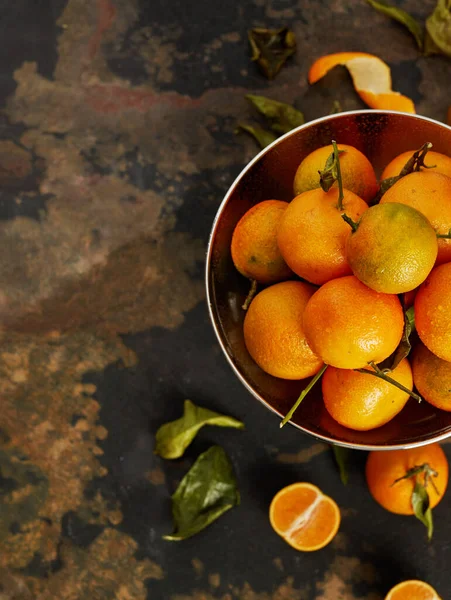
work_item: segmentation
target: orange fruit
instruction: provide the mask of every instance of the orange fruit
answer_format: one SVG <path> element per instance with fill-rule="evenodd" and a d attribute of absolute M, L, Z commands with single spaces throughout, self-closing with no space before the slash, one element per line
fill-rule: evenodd
<path fill-rule="evenodd" d="M 295 197 L 289 205 L 280 222 L 277 239 L 280 251 L 289 267 L 299 276 L 319 286 L 329 280 L 352 273 L 346 258 L 346 241 L 350 234 L 350 229 L 340 216 L 344 211 L 354 219 L 358 219 L 368 208 L 367 204 L 360 198 L 348 190 L 344 190 L 343 211 L 339 211 L 337 207 L 338 197 L 338 190 L 333 188 L 326 193 L 320 188 L 302 193 Z"/>
<path fill-rule="evenodd" d="M 429 221 L 436 232 L 440 234 L 447 234 L 451 228 L 451 178 L 435 171 L 418 171 L 410 174 L 402 178 L 387 191 L 383 196 L 380 203 L 394 202 L 408 205 L 422 213 Z M 451 261 L 451 239 L 438 239 L 438 253 L 436 264 L 440 264 Z"/>
<path fill-rule="evenodd" d="M 391 384 L 378 378 L 348 369 L 339 369 L 328 366 L 322 378 L 322 392 L 325 406 L 332 418 L 342 425 L 354 430 L 365 431 L 382 426 L 396 416 L 403 408 L 409 398 L 409 395 Z M 408 361 L 405 359 L 388 375 L 412 391 L 413 385 L 412 372 Z"/>
<path fill-rule="evenodd" d="M 432 269 L 437 257 L 438 247 L 436 233 L 426 217 L 417 210 L 404 204 L 396 203 L 385 203 L 370 207 L 361 217 L 356 230 L 352 232 L 347 241 L 347 258 L 354 274 L 365 284 L 376 291 L 393 294 L 400 294 L 414 289 L 424 281 Z"/>
<path fill-rule="evenodd" d="M 422 581 L 416 580 L 408 580 L 400 583 L 394 587 L 393 587 L 385 598 L 385 600 L 441 600 L 436 591 L 428 584 Z"/>
<path fill-rule="evenodd" d="M 434 508 L 441 500 L 446 490 L 448 482 L 448 462 L 445 454 L 439 444 L 432 444 L 425 446 L 408 450 L 374 451 L 369 453 L 366 465 L 366 479 L 369 490 L 374 499 L 384 508 L 393 513 L 405 515 L 414 515 L 411 499 L 417 477 L 420 483 L 424 483 L 424 474 L 422 474 L 395 482 L 399 478 L 404 477 L 409 470 L 425 464 L 438 473 L 437 477 L 433 477 L 433 485 L 429 482 L 427 488 L 429 495 L 430 507 Z"/>
<path fill-rule="evenodd" d="M 437 356 L 447 361 L 451 361 L 451 263 L 447 263 L 434 268 L 417 293 L 414 304 L 416 329 L 420 338 L 427 348 Z"/>
<path fill-rule="evenodd" d="M 323 363 L 320 358 L 313 353 L 306 340 L 302 323 L 303 314 L 308 301 L 316 289 L 303 282 L 289 281 L 276 284 L 258 293 L 251 303 L 247 311 L 244 322 L 244 338 L 246 346 L 252 358 L 264 371 L 276 377 L 297 380 L 312 376 L 320 369 Z"/>
<path fill-rule="evenodd" d="M 363 153 L 352 146 L 343 144 L 338 144 L 338 150 L 342 150 L 345 152 L 339 155 L 340 166 L 342 178 L 343 187 L 368 202 L 376 195 L 378 188 L 375 172 L 370 162 Z M 318 171 L 323 170 L 328 158 L 333 151 L 333 145 L 327 145 L 312 152 L 301 162 L 296 172 L 293 186 L 295 195 L 320 187 L 320 179 Z M 335 182 L 332 187 L 337 189 L 337 182 Z"/>
<path fill-rule="evenodd" d="M 397 347 L 402 337 L 404 325 L 404 317 L 401 303 L 396 295 L 382 294 L 370 289 L 352 275 L 329 281 L 314 293 L 305 308 L 303 321 L 305 334 L 310 347 L 326 364 L 343 369 L 353 369 L 362 368 L 372 361 L 379 363 L 389 357 Z"/>
<path fill-rule="evenodd" d="M 415 298 L 419 288 L 415 288 L 415 289 L 409 291 L 405 293 L 404 292 L 403 298 L 404 306 L 406 310 L 412 306 L 413 306 Z"/>
<path fill-rule="evenodd" d="M 416 387 L 423 398 L 432 405 L 440 409 L 447 411 L 451 411 L 451 362 L 446 361 L 436 356 L 422 344 L 420 342 L 415 348 L 413 355 L 412 365 L 414 381 Z"/>
<path fill-rule="evenodd" d="M 420 172 L 432 172 L 439 173 L 451 177 L 451 158 L 443 154 L 429 150 L 425 158 L 425 163 L 427 166 L 434 167 L 426 170 L 422 168 Z M 408 151 L 401 154 L 394 158 L 384 169 L 381 176 L 381 180 L 399 175 L 405 165 L 417 149 Z"/>
<path fill-rule="evenodd" d="M 306 551 L 314 551 L 325 547 L 335 537 L 340 525 L 340 511 L 334 500 L 324 494 L 314 485 L 307 483 L 295 483 L 284 488 L 278 492 L 271 502 L 269 514 L 270 522 L 274 530 L 290 545 L 297 550 Z"/>
<path fill-rule="evenodd" d="M 267 200 L 257 204 L 247 211 L 239 221 L 233 233 L 231 247 L 232 260 L 239 272 L 250 279 L 254 279 L 258 282 L 265 284 L 274 283 L 290 277 L 292 273 L 282 257 L 277 244 L 277 230 L 281 219 L 288 206 L 287 202 L 276 200 Z"/>
<path fill-rule="evenodd" d="M 372 108 L 391 110 L 415 113 L 415 106 L 411 99 L 392 90 L 391 72 L 389 66 L 377 56 L 360 52 L 340 52 L 321 57 L 311 66 L 308 78 L 311 85 L 320 79 L 329 71 L 337 65 L 345 66 L 348 70 L 353 81 L 354 88 L 365 103 Z"/>

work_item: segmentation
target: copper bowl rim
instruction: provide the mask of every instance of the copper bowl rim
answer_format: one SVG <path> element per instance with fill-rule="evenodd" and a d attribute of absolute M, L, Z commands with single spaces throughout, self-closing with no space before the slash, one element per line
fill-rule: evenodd
<path fill-rule="evenodd" d="M 451 127 L 434 119 L 420 115 L 398 111 L 367 109 L 347 111 L 321 117 L 303 124 L 280 137 L 259 152 L 242 170 L 229 188 L 218 209 L 212 225 L 207 248 L 205 273 L 206 296 L 209 315 L 216 337 L 225 356 L 234 373 L 248 391 L 267 408 L 283 419 L 283 415 L 277 410 L 252 387 L 234 363 L 225 346 L 220 333 L 220 325 L 215 316 L 211 275 L 213 243 L 219 222 L 230 197 L 239 183 L 249 170 L 270 150 L 298 132 L 317 124 L 333 120 L 345 114 L 350 115 L 375 114 L 386 115 L 400 114 L 410 118 L 429 122 L 451 131 Z M 427 439 L 401 444 L 377 445 L 353 443 L 339 441 L 330 436 L 312 432 L 298 423 L 291 421 L 289 423 L 304 433 L 318 440 L 329 444 L 333 444 L 352 449 L 368 451 L 378 451 L 408 449 L 425 446 L 435 442 L 439 442 L 451 437 L 451 431 L 438 434 Z"/>

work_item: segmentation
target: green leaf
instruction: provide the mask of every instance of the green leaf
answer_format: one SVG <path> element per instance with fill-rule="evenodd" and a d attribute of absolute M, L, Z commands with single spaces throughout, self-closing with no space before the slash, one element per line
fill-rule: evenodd
<path fill-rule="evenodd" d="M 347 485 L 349 478 L 347 467 L 350 455 L 350 449 L 346 448 L 333 444 L 331 444 L 335 460 L 339 470 L 341 482 L 345 485 Z"/>
<path fill-rule="evenodd" d="M 451 58 L 451 0 L 438 0 L 436 7 L 432 14 L 426 19 L 427 42 L 426 49 L 429 54 L 439 52 Z"/>
<path fill-rule="evenodd" d="M 182 417 L 174 421 L 166 423 L 160 427 L 156 434 L 156 440 L 155 453 L 166 459 L 175 459 L 181 457 L 200 429 L 206 425 L 213 425 L 223 427 L 230 427 L 238 429 L 244 429 L 243 423 L 231 417 L 225 416 L 207 409 L 197 406 L 189 400 L 185 400 L 184 405 L 184 413 Z"/>
<path fill-rule="evenodd" d="M 296 47 L 296 41 L 294 33 L 286 27 L 277 29 L 254 28 L 248 31 L 248 37 L 252 52 L 251 60 L 256 61 L 264 75 L 269 79 L 273 79 L 278 73 L 288 58 L 295 53 Z"/>
<path fill-rule="evenodd" d="M 431 540 L 433 533 L 433 519 L 430 505 L 428 492 L 423 484 L 416 482 L 414 488 L 411 499 L 411 501 L 415 516 L 426 526 L 428 535 L 428 540 Z"/>
<path fill-rule="evenodd" d="M 261 96 L 248 94 L 244 97 L 267 119 L 272 130 L 278 133 L 284 134 L 305 123 L 305 119 L 303 113 L 290 105 Z"/>
<path fill-rule="evenodd" d="M 274 142 L 278 138 L 273 133 L 258 126 L 253 126 L 245 124 L 239 123 L 234 133 L 240 133 L 238 132 L 243 131 L 254 137 L 254 138 L 262 149 Z"/>
<path fill-rule="evenodd" d="M 172 498 L 172 509 L 175 528 L 174 534 L 163 536 L 165 540 L 177 541 L 189 538 L 208 526 L 226 511 L 239 504 L 240 498 L 232 465 L 224 450 L 218 446 L 212 446 L 207 451 L 200 455 L 189 471 L 182 480 Z"/>
<path fill-rule="evenodd" d="M 338 167 L 334 151 L 329 156 L 326 162 L 323 170 L 319 171 L 320 179 L 320 184 L 322 188 L 327 193 L 338 178 Z M 346 151 L 342 150 L 338 150 L 338 155 L 342 154 Z"/>
<path fill-rule="evenodd" d="M 384 0 L 366 0 L 370 5 L 379 12 L 395 20 L 405 26 L 413 36 L 420 50 L 423 48 L 423 31 L 422 27 L 418 21 L 404 10 L 394 6 Z"/>

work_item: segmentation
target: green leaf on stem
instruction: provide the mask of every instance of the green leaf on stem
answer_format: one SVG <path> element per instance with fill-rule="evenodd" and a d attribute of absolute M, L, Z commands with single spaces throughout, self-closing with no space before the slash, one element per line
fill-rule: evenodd
<path fill-rule="evenodd" d="M 423 38 L 424 36 L 422 27 L 418 21 L 408 13 L 402 9 L 392 5 L 385 0 L 366 0 L 374 9 L 383 14 L 404 25 L 413 36 L 420 50 L 423 48 Z"/>
<path fill-rule="evenodd" d="M 240 498 L 232 465 L 224 450 L 218 446 L 212 446 L 207 451 L 200 455 L 189 471 L 182 480 L 172 498 L 172 508 L 175 530 L 173 534 L 162 537 L 170 541 L 177 541 L 189 538 L 202 530 L 212 523 L 226 511 L 239 504 Z"/>
<path fill-rule="evenodd" d="M 416 481 L 412 494 L 411 501 L 415 516 L 427 527 L 428 540 L 431 540 L 433 533 L 433 519 L 428 492 L 424 485 Z"/>
<path fill-rule="evenodd" d="M 325 166 L 323 170 L 319 171 L 321 188 L 326 192 L 328 192 L 334 183 L 338 180 L 339 174 L 339 166 L 338 161 L 340 160 L 336 158 L 336 154 L 335 149 L 329 156 L 326 161 Z M 338 156 L 344 153 L 344 150 L 338 150 Z"/>
<path fill-rule="evenodd" d="M 239 123 L 234 133 L 240 133 L 241 130 L 250 135 L 255 139 L 262 149 L 269 145 L 277 139 L 277 136 L 270 131 L 266 130 L 259 126 L 255 126 Z"/>
<path fill-rule="evenodd" d="M 394 353 L 385 361 L 380 366 L 383 371 L 387 369 L 391 371 L 395 369 L 399 365 L 401 361 L 409 355 L 412 348 L 410 338 L 415 329 L 415 323 L 414 308 L 412 305 L 404 314 L 404 329 L 401 341 Z"/>
<path fill-rule="evenodd" d="M 433 54 L 440 53 L 451 58 L 451 0 L 438 0 L 437 4 L 432 14 L 426 19 L 426 28 L 427 34 L 425 42 L 425 48 L 428 54 Z"/>
<path fill-rule="evenodd" d="M 237 429 L 244 429 L 243 423 L 231 417 L 223 415 L 207 409 L 197 406 L 189 400 L 185 400 L 184 405 L 184 413 L 182 417 L 174 421 L 166 423 L 159 428 L 156 434 L 156 440 L 155 453 L 165 459 L 175 459 L 181 457 L 201 428 L 206 425 L 211 425 L 223 427 L 231 427 Z"/>
<path fill-rule="evenodd" d="M 296 49 L 296 44 L 295 33 L 286 27 L 277 29 L 254 28 L 248 31 L 248 37 L 252 53 L 251 60 L 256 61 L 264 75 L 271 80 L 276 76 L 288 58 L 294 54 Z"/>
<path fill-rule="evenodd" d="M 428 151 L 432 148 L 432 143 L 426 142 L 421 148 L 414 152 L 404 166 L 399 175 L 387 178 L 381 182 L 379 191 L 373 201 L 374 205 L 380 200 L 387 190 L 403 177 L 411 173 L 418 171 L 422 168 L 434 168 L 436 165 L 426 165 L 424 161 Z"/>
<path fill-rule="evenodd" d="M 347 467 L 350 454 L 350 449 L 339 446 L 335 444 L 331 444 L 331 446 L 334 456 L 337 465 L 339 470 L 341 482 L 345 485 L 347 485 L 349 478 Z"/>
<path fill-rule="evenodd" d="M 267 119 L 272 130 L 277 133 L 282 134 L 286 133 L 299 126 L 305 124 L 305 119 L 303 113 L 298 110 L 291 105 L 270 99 L 263 96 L 249 94 L 244 97 Z"/>

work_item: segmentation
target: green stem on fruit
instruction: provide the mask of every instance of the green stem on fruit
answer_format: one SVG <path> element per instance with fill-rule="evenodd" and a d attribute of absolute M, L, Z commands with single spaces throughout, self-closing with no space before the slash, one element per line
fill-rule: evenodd
<path fill-rule="evenodd" d="M 450 229 L 447 234 L 438 234 L 437 232 L 436 237 L 439 239 L 451 239 L 451 229 Z"/>
<path fill-rule="evenodd" d="M 372 361 L 367 364 L 372 367 L 373 371 L 368 370 L 363 368 L 361 369 L 356 369 L 356 371 L 360 373 L 367 374 L 377 377 L 387 382 L 408 394 L 413 398 L 419 402 L 423 401 L 422 400 L 421 396 L 410 390 L 389 376 L 385 373 Z"/>
<path fill-rule="evenodd" d="M 339 153 L 336 141 L 332 139 L 332 143 L 334 155 L 334 159 L 336 163 L 337 175 L 337 179 L 339 191 L 338 202 L 338 210 L 341 211 L 343 210 L 343 200 L 344 198 L 343 187 L 341 171 L 341 167 L 339 157 Z"/>
<path fill-rule="evenodd" d="M 247 310 L 257 291 L 257 282 L 255 279 L 251 279 L 251 286 L 248 294 L 242 306 L 242 309 L 246 311 Z"/>
<path fill-rule="evenodd" d="M 424 473 L 424 486 L 426 489 L 430 482 L 438 496 L 439 492 L 432 478 L 434 477 L 438 477 L 438 472 L 431 467 L 428 463 L 421 464 L 423 465 L 416 466 L 406 471 L 405 475 L 396 479 L 391 485 L 392 487 L 397 483 L 403 480 L 411 478 Z"/>
<path fill-rule="evenodd" d="M 324 364 L 318 372 L 311 380 L 307 386 L 302 392 L 292 407 L 288 412 L 283 419 L 280 424 L 280 429 L 290 420 L 302 401 L 310 391 L 316 383 L 322 376 L 327 368 L 328 365 Z"/>
<path fill-rule="evenodd" d="M 358 224 L 354 221 L 345 213 L 344 212 L 341 216 L 344 221 L 350 225 L 354 233 L 357 230 L 358 226 Z"/>

